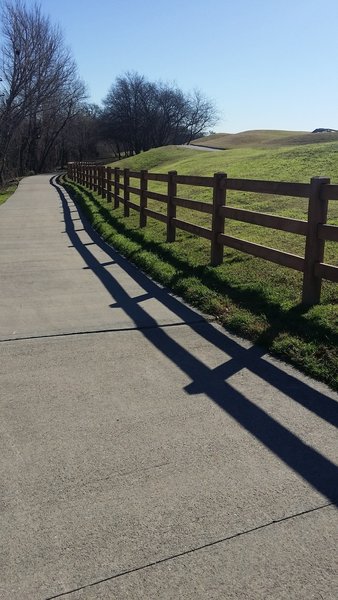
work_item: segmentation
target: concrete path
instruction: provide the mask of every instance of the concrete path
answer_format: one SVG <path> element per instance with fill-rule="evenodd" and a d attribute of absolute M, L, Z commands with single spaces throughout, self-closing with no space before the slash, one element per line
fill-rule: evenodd
<path fill-rule="evenodd" d="M 176 147 L 178 148 L 184 148 L 196 150 L 205 151 L 215 151 L 217 152 L 225 149 L 221 148 L 218 148 L 201 145 L 193 144 L 186 144 L 182 145 Z"/>
<path fill-rule="evenodd" d="M 94 599 L 149 600 L 261 599 L 332 600 L 338 597 L 337 570 L 337 431 L 337 395 L 211 323 L 151 281 L 100 240 L 80 218 L 75 205 L 47 175 L 23 179 L 15 195 L 0 208 L 0 384 L 1 396 L 0 445 L 1 517 L 0 532 L 0 600 Z"/>

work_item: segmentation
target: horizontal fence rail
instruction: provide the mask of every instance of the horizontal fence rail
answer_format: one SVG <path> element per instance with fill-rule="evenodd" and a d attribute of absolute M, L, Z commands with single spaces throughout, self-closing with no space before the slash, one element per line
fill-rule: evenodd
<path fill-rule="evenodd" d="M 313 177 L 309 183 L 278 182 L 227 178 L 226 173 L 217 173 L 212 177 L 180 175 L 175 171 L 163 174 L 108 167 L 86 163 L 69 163 L 67 174 L 71 180 L 99 194 L 109 202 L 114 202 L 113 207 L 117 208 L 122 204 L 124 216 L 129 216 L 131 208 L 139 213 L 140 227 L 146 227 L 148 217 L 164 222 L 167 228 L 167 242 L 174 242 L 176 238 L 176 230 L 180 229 L 209 240 L 211 244 L 211 265 L 216 266 L 223 262 L 224 246 L 303 272 L 302 303 L 308 305 L 312 305 L 320 302 L 322 278 L 338 283 L 338 267 L 324 263 L 325 241 L 338 242 L 338 226 L 327 224 L 328 200 L 338 200 L 338 185 L 331 185 L 329 179 L 321 177 Z M 308 217 L 306 221 L 232 207 L 226 204 L 226 194 L 228 190 L 296 197 L 308 199 Z M 224 234 L 225 219 L 230 219 L 305 236 L 305 253 L 303 257 Z M 212 189 L 212 203 L 179 197 L 177 193 L 177 185 L 198 186 Z M 176 215 L 176 207 L 181 207 L 211 215 L 212 224 L 211 229 L 178 219 Z M 167 183 L 167 193 L 160 193 L 148 190 L 148 181 Z M 147 207 L 148 198 L 166 205 L 166 213 L 158 212 Z M 130 201 L 130 193 L 139 197 L 139 204 Z M 139 187 L 130 184 L 130 179 L 139 179 Z"/>

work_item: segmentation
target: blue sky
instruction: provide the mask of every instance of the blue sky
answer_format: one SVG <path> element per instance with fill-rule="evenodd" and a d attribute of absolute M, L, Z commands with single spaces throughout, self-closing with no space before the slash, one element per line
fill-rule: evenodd
<path fill-rule="evenodd" d="M 52 21 L 59 24 L 78 64 L 80 75 L 87 84 L 91 101 L 100 104 L 115 78 L 127 71 L 136 71 L 151 79 L 173 82 L 186 91 L 198 88 L 215 102 L 222 116 L 215 131 L 233 132 L 255 129 L 281 129 L 310 131 L 317 127 L 338 128 L 338 0 L 172 0 L 51 0 L 42 0 L 41 5 L 44 13 L 49 15 Z M 27 5 L 34 4 L 33 0 L 28 0 Z"/>

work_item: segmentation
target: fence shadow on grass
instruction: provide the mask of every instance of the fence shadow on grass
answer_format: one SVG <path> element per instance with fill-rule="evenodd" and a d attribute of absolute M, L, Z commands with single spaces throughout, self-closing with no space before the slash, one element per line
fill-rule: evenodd
<path fill-rule="evenodd" d="M 187 393 L 192 394 L 203 393 L 225 411 L 282 461 L 330 501 L 338 504 L 337 468 L 330 460 L 308 445 L 245 396 L 233 388 L 227 381 L 231 376 L 245 368 L 304 407 L 332 425 L 338 426 L 338 403 L 330 396 L 315 390 L 310 385 L 264 359 L 265 350 L 256 346 L 245 348 L 206 320 L 196 311 L 188 307 L 151 280 L 100 238 L 81 214 L 84 229 L 94 244 L 100 248 L 145 290 L 145 294 L 132 299 L 111 273 L 107 272 L 104 265 L 97 260 L 80 238 L 74 226 L 69 204 L 73 202 L 57 182 L 56 178 L 52 178 L 51 183 L 59 194 L 64 213 L 65 229 L 71 243 L 91 270 L 111 295 L 114 301 L 113 305 L 121 307 L 124 311 L 140 329 L 140 333 L 191 379 L 191 383 L 185 388 Z M 139 304 L 145 297 L 156 299 L 187 324 L 200 337 L 224 352 L 231 359 L 214 369 L 208 367 L 167 334 L 165 328 L 161 327 Z"/>
<path fill-rule="evenodd" d="M 329 343 L 334 346 L 338 344 L 338 335 L 334 333 L 332 329 L 328 329 L 323 323 L 311 321 L 311 327 L 306 317 L 309 307 L 299 304 L 293 307 L 288 311 L 283 310 L 277 301 L 267 300 L 265 293 L 258 289 L 239 288 L 224 280 L 215 269 L 210 269 L 208 265 L 192 265 L 185 259 L 174 254 L 161 243 L 153 240 L 145 239 L 141 229 L 131 229 L 127 226 L 107 207 L 103 206 L 91 191 L 81 187 L 81 192 L 94 204 L 101 217 L 113 226 L 115 230 L 122 234 L 127 238 L 142 245 L 142 248 L 154 253 L 162 259 L 169 262 L 183 275 L 194 276 L 203 281 L 206 286 L 218 293 L 225 294 L 235 303 L 257 315 L 264 315 L 269 325 L 268 329 L 264 331 L 257 342 L 266 346 L 282 332 L 291 330 L 296 335 L 305 340 L 316 338 L 319 343 L 322 339 L 325 344 Z M 235 262 L 245 262 L 253 257 L 241 253 L 231 258 L 227 257 L 225 262 L 229 264 Z"/>

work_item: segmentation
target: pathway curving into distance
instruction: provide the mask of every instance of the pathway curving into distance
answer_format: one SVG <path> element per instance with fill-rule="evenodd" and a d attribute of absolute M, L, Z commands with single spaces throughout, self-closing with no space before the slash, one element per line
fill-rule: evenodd
<path fill-rule="evenodd" d="M 229 334 L 145 276 L 97 236 L 54 176 L 43 175 L 24 179 L 15 193 L 0 209 L 0 270 L 1 292 L 0 329 L 0 388 L 1 566 L 0 597 L 7 600 L 61 598 L 93 600 L 99 598 L 137 599 L 282 598 L 336 597 L 334 577 L 337 524 L 337 394 L 265 354 L 263 350 Z"/>

